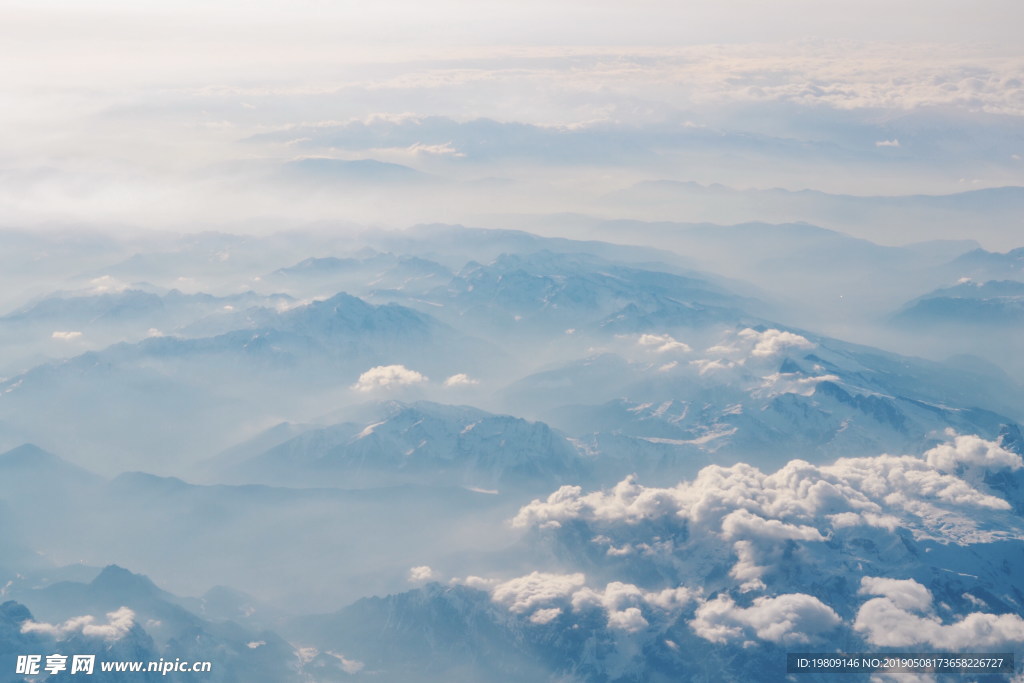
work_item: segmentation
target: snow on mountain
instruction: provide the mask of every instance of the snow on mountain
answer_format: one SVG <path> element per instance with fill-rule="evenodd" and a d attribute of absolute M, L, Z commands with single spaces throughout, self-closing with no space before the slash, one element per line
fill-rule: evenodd
<path fill-rule="evenodd" d="M 232 468 L 233 477 L 246 481 L 315 485 L 338 485 L 348 487 L 410 483 L 457 483 L 482 489 L 533 488 L 567 480 L 578 480 L 587 467 L 572 444 L 545 424 L 502 415 L 494 415 L 475 408 L 420 402 L 412 404 L 389 402 L 381 405 L 366 423 L 347 422 L 305 431 Z"/>
<path fill-rule="evenodd" d="M 153 288 L 122 288 L 100 285 L 83 291 L 59 292 L 28 304 L 0 318 L 0 347 L 3 353 L 3 367 L 20 371 L 27 365 L 33 365 L 53 359 L 78 355 L 86 350 L 97 350 L 121 341 L 137 342 L 148 337 L 175 334 L 190 336 L 208 336 L 214 331 L 222 332 L 233 311 L 261 306 L 275 308 L 293 305 L 294 300 L 287 295 L 275 294 L 264 296 L 249 292 L 219 297 L 201 293 L 187 294 L 177 290 L 162 292 Z"/>
<path fill-rule="evenodd" d="M 1002 238 L 1003 226 L 1015 220 L 1024 205 L 1024 188 L 1017 186 L 998 187 L 945 194 L 923 195 L 866 196 L 834 194 L 812 190 L 760 189 L 737 189 L 718 184 L 704 185 L 693 182 L 659 180 L 642 182 L 606 197 L 605 204 L 633 216 L 669 217 L 682 215 L 694 221 L 706 220 L 723 223 L 754 221 L 787 222 L 804 221 L 867 233 L 877 240 L 885 235 L 878 226 L 899 225 L 903 235 L 911 239 L 927 239 L 937 234 L 944 236 L 976 235 L 980 238 Z M 969 233 L 956 229 L 961 225 L 972 225 L 975 229 Z"/>
<path fill-rule="evenodd" d="M 414 255 L 435 261 L 455 270 L 472 261 L 483 263 L 491 262 L 504 254 L 526 255 L 541 252 L 550 252 L 558 254 L 588 254 L 604 260 L 638 264 L 656 262 L 668 263 L 685 268 L 693 268 L 693 262 L 678 254 L 653 246 L 647 247 L 624 243 L 617 239 L 611 242 L 586 239 L 568 239 L 560 237 L 550 237 L 521 230 L 485 228 L 433 223 L 416 225 L 406 230 L 389 232 L 379 231 L 362 235 L 367 245 L 381 251 Z"/>
<path fill-rule="evenodd" d="M 1024 282 L 1008 280 L 983 282 L 967 281 L 951 287 L 938 289 L 908 303 L 892 317 L 892 322 L 897 325 L 936 328 L 946 327 L 955 329 L 963 326 L 997 328 L 1015 328 L 1024 324 Z"/>
<path fill-rule="evenodd" d="M 364 296 L 372 293 L 376 290 L 395 290 L 405 296 L 430 289 L 446 282 L 451 278 L 452 271 L 436 262 L 414 256 L 402 256 L 365 249 L 351 257 L 312 257 L 260 277 L 258 284 L 261 288 L 269 288 L 307 298 L 328 296 L 341 291 L 351 292 Z"/>
<path fill-rule="evenodd" d="M 210 681 L 255 681 L 270 683 L 304 680 L 299 674 L 300 660 L 292 647 L 272 631 L 250 630 L 232 622 L 204 620 L 181 606 L 180 599 L 158 588 L 146 577 L 111 564 L 89 583 L 63 582 L 41 588 L 20 590 L 15 599 L 0 606 L 0 632 L 13 637 L 0 641 L 17 645 L 20 649 L 7 652 L 0 649 L 0 663 L 13 672 L 15 654 L 96 654 L 95 670 L 89 679 L 101 681 L 124 680 L 125 674 L 102 673 L 99 663 L 105 661 L 156 661 L 162 658 L 168 661 L 211 661 Z M 166 680 L 185 681 L 196 673 L 166 674 Z M 65 680 L 69 673 L 44 676 L 40 680 Z"/>
<path fill-rule="evenodd" d="M 454 576 L 446 587 L 436 583 L 406 594 L 363 600 L 332 615 L 297 620 L 292 637 L 360 659 L 377 680 L 399 680 L 415 663 L 430 681 L 461 670 L 480 671 L 478 680 L 755 680 L 782 680 L 786 651 L 878 651 L 888 648 L 916 651 L 1010 651 L 1024 643 L 1024 611 L 1019 573 L 1012 571 L 1024 547 L 1024 521 L 984 479 L 988 474 L 1021 472 L 1022 457 L 997 442 L 951 432 L 942 443 L 918 455 L 843 458 L 822 466 L 795 459 L 771 474 L 746 464 L 706 467 L 693 479 L 670 486 L 646 486 L 630 476 L 612 488 L 587 492 L 568 485 L 521 508 L 512 523 L 531 532 L 523 547 L 546 548 L 548 553 L 530 573 Z M 471 647 L 454 647 L 465 635 Z M 540 671 L 523 668 L 522 661 L 532 662 Z"/>
<path fill-rule="evenodd" d="M 195 485 L 179 479 L 136 472 L 124 473 L 110 480 L 85 479 L 64 485 L 41 474 L 21 479 L 16 494 L 0 488 L 0 500 L 6 508 L 0 528 L 0 543 L 14 552 L 0 563 L 16 570 L 21 566 L 116 563 L 140 569 L 178 593 L 202 594 L 212 585 L 224 584 L 298 611 L 328 601 L 341 604 L 365 595 L 391 591 L 407 585 L 409 551 L 437 566 L 458 565 L 459 561 L 506 547 L 517 535 L 501 523 L 525 498 L 472 489 L 458 481 L 353 490 L 259 486 Z M 429 524 L 435 532 L 423 534 L 423 524 Z"/>
<path fill-rule="evenodd" d="M 139 468 L 138 453 L 193 461 L 237 441 L 238 427 L 281 415 L 302 419 L 324 412 L 323 406 L 354 398 L 350 387 L 369 367 L 404 364 L 437 379 L 465 372 L 477 377 L 502 367 L 503 354 L 489 345 L 454 330 L 426 314 L 393 304 L 376 306 L 342 293 L 329 299 L 285 310 L 258 309 L 250 313 L 253 327 L 206 338 L 153 337 L 134 344 L 119 344 L 57 363 L 42 365 L 0 383 L 0 418 L 16 424 L 49 449 L 95 457 L 93 462 L 108 467 L 116 461 L 122 469 Z M 181 423 L 190 423 L 190 430 L 180 430 Z"/>
<path fill-rule="evenodd" d="M 740 309 L 765 306 L 755 300 L 739 296 L 698 276 L 667 272 L 668 266 L 637 267 L 609 261 L 587 254 L 571 254 L 543 251 L 529 254 L 503 254 L 487 265 L 470 261 L 446 284 L 416 295 L 415 303 L 436 308 L 436 314 L 452 324 L 486 332 L 497 340 L 512 337 L 555 339 L 578 332 L 607 336 L 607 332 L 644 324 L 641 317 L 678 316 L 675 323 L 696 325 L 737 318 Z M 393 295 L 397 292 L 378 292 L 378 296 Z"/>
<path fill-rule="evenodd" d="M 930 447 L 947 427 L 995 438 L 1003 424 L 1015 424 L 1023 413 L 1018 390 L 1010 380 L 977 375 L 972 371 L 889 354 L 877 350 L 772 327 L 761 326 L 722 331 L 714 342 L 682 337 L 646 334 L 622 337 L 614 351 L 531 376 L 512 385 L 503 396 L 507 405 L 528 415 L 543 415 L 555 426 L 573 435 L 602 434 L 587 440 L 616 448 L 606 436 L 623 436 L 660 445 L 680 446 L 681 452 L 714 454 L 714 462 L 733 462 L 757 457 L 757 464 L 781 464 L 795 455 L 815 459 L 886 451 L 901 452 Z M 701 465 L 708 459 L 690 458 L 692 464 Z"/>
<path fill-rule="evenodd" d="M 951 278 L 956 279 L 967 277 L 980 281 L 999 280 L 1020 280 L 1024 275 L 1024 246 L 1004 252 L 994 252 L 983 249 L 976 249 L 957 257 L 942 268 Z"/>

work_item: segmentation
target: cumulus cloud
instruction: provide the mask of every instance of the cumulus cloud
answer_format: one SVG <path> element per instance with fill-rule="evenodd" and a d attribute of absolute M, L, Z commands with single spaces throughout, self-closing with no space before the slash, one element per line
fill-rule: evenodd
<path fill-rule="evenodd" d="M 431 567 L 424 565 L 411 568 L 409 572 L 408 579 L 410 582 L 415 583 L 425 582 L 437 578 L 437 575 Z"/>
<path fill-rule="evenodd" d="M 722 520 L 721 528 L 723 537 L 729 539 L 740 537 L 755 537 L 759 539 L 776 541 L 781 540 L 825 541 L 825 537 L 816 529 L 810 526 L 788 524 L 776 519 L 769 520 L 754 514 L 743 508 L 730 513 Z"/>
<path fill-rule="evenodd" d="M 464 373 L 458 373 L 447 378 L 444 382 L 444 387 L 462 387 L 479 385 L 479 380 L 473 378 Z"/>
<path fill-rule="evenodd" d="M 690 365 L 696 367 L 700 375 L 704 375 L 718 371 L 727 370 L 736 366 L 736 362 L 720 359 L 698 359 L 690 361 Z"/>
<path fill-rule="evenodd" d="M 326 654 L 334 658 L 339 662 L 342 669 L 345 673 L 354 675 L 360 672 L 365 667 L 365 663 L 361 662 L 362 661 L 347 658 L 342 654 L 331 651 L 327 651 Z"/>
<path fill-rule="evenodd" d="M 529 621 L 534 624 L 543 625 L 549 623 L 562 614 L 562 608 L 557 608 L 538 609 L 530 616 Z"/>
<path fill-rule="evenodd" d="M 135 613 L 127 607 L 122 607 L 106 614 L 108 622 L 104 624 L 97 624 L 95 617 L 87 615 L 72 618 L 60 624 L 52 624 L 41 622 L 27 621 L 22 624 L 21 633 L 48 635 L 58 639 L 62 639 L 73 633 L 80 633 L 84 636 L 102 638 L 109 641 L 115 641 L 120 639 L 129 632 L 135 622 Z"/>
<path fill-rule="evenodd" d="M 507 606 L 512 612 L 521 613 L 543 604 L 548 603 L 560 598 L 565 598 L 584 585 L 585 577 L 583 573 L 567 574 L 554 574 L 535 571 L 528 575 L 510 580 L 496 585 L 491 592 L 493 601 Z"/>
<path fill-rule="evenodd" d="M 407 148 L 410 153 L 417 154 L 444 156 L 462 157 L 466 156 L 452 145 L 451 141 L 441 144 L 425 144 L 421 142 L 417 142 Z"/>
<path fill-rule="evenodd" d="M 628 555 L 638 562 L 654 562 L 659 567 L 672 567 L 680 556 L 713 555 L 721 562 L 732 562 L 729 575 L 743 592 L 763 590 L 777 568 L 789 561 L 783 553 L 820 553 L 813 546 L 837 537 L 838 541 L 865 533 L 892 534 L 903 528 L 916 540 L 931 539 L 960 545 L 1023 538 L 1018 524 L 991 515 L 1012 515 L 1010 503 L 951 473 L 938 470 L 923 457 L 882 455 L 873 457 L 843 458 L 824 466 L 795 459 L 771 474 L 747 464 L 703 467 L 693 479 L 668 487 L 643 486 L 632 475 L 609 489 L 585 492 L 580 486 L 563 486 L 544 499 L 536 499 L 520 508 L 511 523 L 520 528 L 534 527 L 555 534 L 569 522 L 583 523 L 593 535 L 592 542 L 606 547 L 605 557 Z M 573 598 L 578 602 L 598 599 L 582 591 Z M 990 446 L 957 452 L 988 452 Z M 675 536 L 664 537 L 665 529 L 677 529 Z M 986 463 L 1000 459 L 977 456 Z"/>
<path fill-rule="evenodd" d="M 764 365 L 760 361 L 772 360 L 792 349 L 811 349 L 817 345 L 800 335 L 772 328 L 762 332 L 748 327 L 736 332 L 730 333 L 720 342 L 705 349 L 703 353 L 705 357 L 689 361 L 689 365 L 697 370 L 699 375 L 720 374 L 727 371 L 740 374 L 743 382 L 753 382 L 750 388 L 761 395 L 772 395 L 780 393 L 799 393 L 805 395 L 811 394 L 817 384 L 833 377 L 808 378 L 794 373 L 777 373 L 760 378 L 747 376 L 742 378 L 743 369 Z"/>
<path fill-rule="evenodd" d="M 978 612 L 971 613 L 950 624 L 943 624 L 941 619 L 932 612 L 933 597 L 928 589 L 913 579 L 899 580 L 863 576 L 859 594 L 880 596 L 868 600 L 858 609 L 853 629 L 862 633 L 870 644 L 885 647 L 904 647 L 926 645 L 938 648 L 959 649 L 998 646 L 1024 642 L 1024 619 L 1015 614 L 994 614 Z"/>
<path fill-rule="evenodd" d="M 90 287 L 86 291 L 91 294 L 100 294 L 116 292 L 120 292 L 128 289 L 129 285 L 109 275 L 105 275 L 89 280 Z"/>
<path fill-rule="evenodd" d="M 756 391 L 754 395 L 769 397 L 787 393 L 808 396 L 814 393 L 819 383 L 827 381 L 838 382 L 842 379 L 835 375 L 824 375 L 807 377 L 794 373 L 773 373 L 762 378 L 763 382 L 760 388 Z"/>
<path fill-rule="evenodd" d="M 631 633 L 640 631 L 648 627 L 649 623 L 643 616 L 639 608 L 631 607 L 621 611 L 609 613 L 608 618 L 607 625 L 610 629 L 623 631 Z"/>
<path fill-rule="evenodd" d="M 411 370 L 403 365 L 376 366 L 361 374 L 357 382 L 350 388 L 362 392 L 369 392 L 379 389 L 390 389 L 424 383 L 429 379 L 417 371 Z"/>
<path fill-rule="evenodd" d="M 547 624 L 568 611 L 575 613 L 596 609 L 605 612 L 606 626 L 610 629 L 628 633 L 636 633 L 649 627 L 652 619 L 672 621 L 685 607 L 698 600 L 699 592 L 683 586 L 658 590 L 645 590 L 633 584 L 613 581 L 600 588 L 587 587 L 584 573 L 558 574 L 535 571 L 527 575 L 504 581 L 471 576 L 456 582 L 488 591 L 493 602 L 503 605 L 516 614 L 530 613 L 529 622 L 536 624 Z"/>
<path fill-rule="evenodd" d="M 805 644 L 820 641 L 822 636 L 840 625 L 843 621 L 834 610 L 813 596 L 799 593 L 794 593 L 771 597 L 761 597 L 754 600 L 750 607 L 740 607 L 729 595 L 723 594 L 702 604 L 697 610 L 690 626 L 698 636 L 715 643 L 725 643 L 735 640 L 748 640 L 754 637 L 763 640 L 786 645 Z"/>
<path fill-rule="evenodd" d="M 690 352 L 691 348 L 686 344 L 675 339 L 667 334 L 642 334 L 638 340 L 638 344 L 645 347 L 648 347 L 658 353 L 667 353 L 671 352 L 684 353 Z"/>
<path fill-rule="evenodd" d="M 751 351 L 751 355 L 756 358 L 767 358 L 780 355 L 788 349 L 809 349 L 814 348 L 815 344 L 804 337 L 790 332 L 771 329 L 759 332 L 751 328 L 746 328 L 738 333 L 739 337 L 745 340 L 753 341 L 754 345 Z"/>
<path fill-rule="evenodd" d="M 1015 470 L 1024 466 L 1021 456 L 1005 449 L 998 443 L 986 440 L 974 435 L 960 435 L 952 430 L 947 430 L 947 435 L 952 437 L 952 441 L 941 444 L 925 452 L 924 456 L 929 465 L 945 472 L 954 471 L 958 465 L 974 465 L 986 468 L 1009 468 Z"/>

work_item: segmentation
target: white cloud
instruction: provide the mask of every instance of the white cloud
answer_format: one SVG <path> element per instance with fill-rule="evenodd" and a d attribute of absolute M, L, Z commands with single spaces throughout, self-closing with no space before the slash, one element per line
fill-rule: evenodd
<path fill-rule="evenodd" d="M 340 664 L 343 671 L 348 674 L 357 674 L 365 667 L 365 663 L 357 660 L 346 658 L 344 655 L 327 650 L 326 654 L 336 659 Z"/>
<path fill-rule="evenodd" d="M 536 624 L 541 625 L 549 623 L 562 614 L 562 608 L 555 608 L 539 609 L 532 614 L 529 619 L 530 622 Z"/>
<path fill-rule="evenodd" d="M 624 610 L 609 613 L 607 623 L 608 628 L 615 630 L 619 630 L 631 633 L 640 631 L 648 627 L 649 623 L 643 616 L 639 608 L 631 607 Z"/>
<path fill-rule="evenodd" d="M 585 584 L 585 577 L 583 573 L 567 574 L 554 574 L 535 571 L 528 575 L 510 580 L 496 585 L 491 592 L 493 601 L 507 606 L 512 612 L 520 613 L 570 595 Z"/>
<path fill-rule="evenodd" d="M 889 598 L 899 609 L 924 610 L 931 606 L 932 598 L 930 591 L 923 585 L 912 579 L 903 580 L 879 577 L 866 577 L 861 578 L 861 586 L 857 593 L 861 595 L 875 595 Z"/>
<path fill-rule="evenodd" d="M 437 578 L 437 575 L 431 567 L 425 565 L 421 566 L 417 566 L 410 569 L 408 579 L 410 582 L 415 583 L 425 582 Z"/>
<path fill-rule="evenodd" d="M 1012 515 L 1010 504 L 955 475 L 938 470 L 921 457 L 880 455 L 875 457 L 843 458 L 830 465 L 816 465 L 796 459 L 769 475 L 747 464 L 704 467 L 695 478 L 667 488 L 640 485 L 634 476 L 628 477 L 610 489 L 586 492 L 580 486 L 563 486 L 543 500 L 537 499 L 522 507 L 512 520 L 513 526 L 549 529 L 557 538 L 559 528 L 571 521 L 583 522 L 593 532 L 593 541 L 607 548 L 605 556 L 629 555 L 639 562 L 654 562 L 673 567 L 678 556 L 714 556 L 718 562 L 733 562 L 729 575 L 743 592 L 763 590 L 783 559 L 784 541 L 808 547 L 838 536 L 838 541 L 874 530 L 884 535 L 905 528 L 913 537 L 963 545 L 1023 537 L 1017 524 L 991 515 Z M 646 524 L 655 523 L 656 528 L 685 528 L 685 541 L 649 537 Z M 961 440 L 961 452 L 986 454 L 992 447 Z M 598 600 L 597 596 L 579 592 L 573 600 Z M 805 547 L 799 552 L 824 552 Z M 976 458 L 989 463 L 993 457 Z"/>
<path fill-rule="evenodd" d="M 837 382 L 842 380 L 836 375 L 825 375 L 809 377 L 805 377 L 795 373 L 775 373 L 762 377 L 763 384 L 754 394 L 758 396 L 769 397 L 788 393 L 805 396 L 809 396 L 815 393 L 818 384 L 827 381 Z"/>
<path fill-rule="evenodd" d="M 696 600 L 700 593 L 683 586 L 648 592 L 633 584 L 615 581 L 607 583 L 602 590 L 586 586 L 584 573 L 557 574 L 535 571 L 530 574 L 505 581 L 471 576 L 456 582 L 490 592 L 492 601 L 505 606 L 514 614 L 530 613 L 529 622 L 536 624 L 547 624 L 569 609 L 574 613 L 598 608 L 605 613 L 607 628 L 634 634 L 649 627 L 651 618 L 670 622 L 688 605 Z"/>
<path fill-rule="evenodd" d="M 697 367 L 699 375 L 704 375 L 712 372 L 731 369 L 737 365 L 734 362 L 721 359 L 699 359 L 690 361 L 690 365 Z"/>
<path fill-rule="evenodd" d="M 788 524 L 776 519 L 765 519 L 744 509 L 739 509 L 728 514 L 722 521 L 721 527 L 723 538 L 730 539 L 739 537 L 748 538 L 754 538 L 773 541 L 788 540 L 823 541 L 827 539 L 816 529 L 810 526 Z"/>
<path fill-rule="evenodd" d="M 755 342 L 750 355 L 756 358 L 767 358 L 780 355 L 788 349 L 809 349 L 814 348 L 815 344 L 804 337 L 793 333 L 776 329 L 769 329 L 759 332 L 749 327 L 740 331 L 737 335 L 742 339 Z"/>
<path fill-rule="evenodd" d="M 135 613 L 127 607 L 122 607 L 117 610 L 107 613 L 108 624 L 95 624 L 95 617 L 89 615 L 72 618 L 60 624 L 52 624 L 40 622 L 28 621 L 24 622 L 21 627 L 21 633 L 32 633 L 48 635 L 60 639 L 77 632 L 87 637 L 96 637 L 111 641 L 119 640 L 128 633 L 134 624 Z"/>
<path fill-rule="evenodd" d="M 444 387 L 462 387 L 479 385 L 479 380 L 473 378 L 463 373 L 458 373 L 447 378 L 444 382 Z"/>
<path fill-rule="evenodd" d="M 822 636 L 840 625 L 842 621 L 836 612 L 813 596 L 797 593 L 770 597 L 761 597 L 754 600 L 750 607 L 740 607 L 726 593 L 702 604 L 697 610 L 690 626 L 698 636 L 715 643 L 724 643 L 734 640 L 748 640 L 752 637 L 772 642 L 789 645 L 811 643 L 821 640 Z"/>
<path fill-rule="evenodd" d="M 84 334 L 80 331 L 53 331 L 50 338 L 65 341 L 72 341 L 81 338 Z"/>
<path fill-rule="evenodd" d="M 457 150 L 450 141 L 442 144 L 426 144 L 417 142 L 407 148 L 410 153 L 427 155 L 442 156 L 465 157 L 465 155 Z"/>
<path fill-rule="evenodd" d="M 644 334 L 639 337 L 638 342 L 639 345 L 652 348 L 656 353 L 687 353 L 691 351 L 691 347 L 686 344 L 675 339 L 667 334 L 655 335 L 657 334 Z"/>
<path fill-rule="evenodd" d="M 853 628 L 863 634 L 867 641 L 873 645 L 885 647 L 908 647 L 922 645 L 951 650 L 1000 646 L 1024 642 L 1024 619 L 1015 614 L 998 615 L 978 612 L 971 613 L 950 624 L 943 624 L 941 619 L 932 612 L 932 594 L 923 586 L 912 579 L 902 580 L 862 577 L 859 593 L 878 596 L 867 601 L 859 608 Z"/>
<path fill-rule="evenodd" d="M 89 280 L 90 288 L 85 291 L 91 294 L 100 294 L 118 292 L 128 289 L 129 285 L 109 275 L 105 275 Z"/>
<path fill-rule="evenodd" d="M 389 365 L 387 366 L 376 366 L 363 373 L 351 388 L 357 391 L 370 392 L 379 389 L 388 389 L 425 383 L 429 379 L 417 371 L 411 370 L 403 365 Z"/>
<path fill-rule="evenodd" d="M 875 147 L 893 147 L 897 148 L 901 146 L 899 139 L 893 139 L 889 140 L 880 140 L 875 142 Z"/>
<path fill-rule="evenodd" d="M 953 441 L 941 444 L 925 452 L 924 456 L 928 463 L 937 469 L 949 472 L 954 471 L 959 464 L 980 466 L 986 468 L 1009 468 L 1015 470 L 1024 466 L 1021 456 L 1002 448 L 998 443 L 986 440 L 974 435 L 958 435 L 952 430 L 947 430 L 947 435 L 953 437 Z"/>

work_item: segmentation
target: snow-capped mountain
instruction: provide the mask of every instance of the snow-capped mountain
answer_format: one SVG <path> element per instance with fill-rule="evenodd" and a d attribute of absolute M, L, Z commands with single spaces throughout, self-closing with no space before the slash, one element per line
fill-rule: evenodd
<path fill-rule="evenodd" d="M 818 466 L 795 459 L 771 474 L 747 465 L 705 467 L 694 479 L 671 486 L 647 486 L 630 477 L 609 489 L 589 491 L 570 485 L 523 507 L 511 523 L 530 532 L 522 547 L 537 558 L 537 569 L 523 575 L 456 576 L 408 593 L 364 600 L 333 614 L 296 620 L 289 630 L 292 638 L 363 661 L 366 680 L 441 679 L 467 671 L 478 680 L 785 680 L 785 652 L 956 651 L 1007 652 L 1024 640 L 1019 577 L 1012 569 L 1020 560 L 1024 523 L 1009 501 L 983 482 L 987 475 L 1021 473 L 1021 455 L 979 437 L 949 434 L 946 441 L 919 455 L 849 458 Z"/>
<path fill-rule="evenodd" d="M 35 442 L 65 453 L 86 454 L 107 469 L 150 468 L 157 457 L 193 462 L 238 441 L 238 426 L 269 420 L 274 414 L 303 419 L 325 412 L 324 406 L 360 398 L 366 393 L 352 389 L 362 374 L 376 367 L 411 367 L 423 381 L 433 376 L 439 383 L 458 374 L 479 377 L 501 368 L 505 355 L 493 347 L 454 330 L 426 314 L 393 304 L 375 306 L 342 293 L 329 299 L 285 310 L 251 309 L 245 313 L 247 326 L 219 336 L 196 338 L 154 337 L 135 343 L 124 343 L 55 363 L 45 364 L 0 382 L 0 418 L 18 426 Z M 190 423 L 190 430 L 178 429 L 181 420 Z"/>
<path fill-rule="evenodd" d="M 1003 425 L 1018 423 L 1022 414 L 1019 390 L 1010 379 L 978 375 L 967 369 L 912 359 L 797 332 L 762 326 L 722 331 L 717 340 L 700 350 L 670 335 L 639 334 L 624 339 L 616 353 L 607 353 L 530 376 L 511 386 L 504 395 L 508 405 L 527 414 L 545 414 L 553 425 L 577 436 L 592 433 L 618 435 L 715 455 L 715 462 L 755 460 L 780 464 L 795 455 L 814 459 L 879 452 L 908 452 L 931 446 L 947 427 L 995 438 Z M 983 391 L 972 391 L 964 387 L 979 387 L 983 378 Z M 706 460 L 691 459 L 697 466 Z M 594 443 L 610 443 L 597 437 Z"/>
<path fill-rule="evenodd" d="M 101 670 L 100 661 L 165 661 L 211 662 L 210 680 L 226 682 L 258 681 L 267 683 L 305 680 L 300 674 L 300 658 L 291 646 L 273 632 L 266 630 L 251 630 L 229 621 L 213 621 L 202 619 L 180 605 L 181 600 L 154 585 L 147 577 L 110 565 L 89 582 L 63 581 L 40 588 L 16 586 L 13 592 L 17 601 L 7 601 L 0 608 L 0 632 L 5 636 L 0 647 L 0 665 L 10 672 L 14 672 L 16 655 L 41 654 L 92 654 L 96 656 L 95 669 L 89 679 L 101 681 L 125 680 L 125 673 L 106 673 Z M 48 676 L 44 670 L 39 680 L 76 680 L 68 669 Z M 165 680 L 183 681 L 196 677 L 195 673 L 167 672 Z"/>
<path fill-rule="evenodd" d="M 429 260 L 413 256 L 401 256 L 365 249 L 350 257 L 310 257 L 290 266 L 278 269 L 259 278 L 258 286 L 278 291 L 283 291 L 303 297 L 320 297 L 342 291 L 351 292 L 364 296 L 378 290 L 395 290 L 407 296 L 439 286 L 451 279 L 452 273 L 447 267 Z"/>
<path fill-rule="evenodd" d="M 1024 282 L 1009 280 L 982 282 L 967 281 L 951 287 L 938 289 L 908 303 L 891 318 L 894 324 L 908 326 L 925 326 L 935 328 L 949 327 L 954 329 L 961 326 L 1003 328 L 1020 327 L 1024 322 Z"/>
<path fill-rule="evenodd" d="M 341 486 L 347 488 L 403 484 L 457 484 L 484 489 L 535 488 L 556 482 L 580 480 L 589 466 L 572 443 L 544 424 L 510 416 L 494 415 L 475 408 L 422 402 L 411 404 L 391 402 L 378 406 L 368 420 L 312 428 L 230 468 L 235 479 L 251 482 Z"/>

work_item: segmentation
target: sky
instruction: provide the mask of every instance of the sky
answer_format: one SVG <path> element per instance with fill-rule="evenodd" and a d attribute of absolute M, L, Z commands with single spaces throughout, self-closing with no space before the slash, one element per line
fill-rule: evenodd
<path fill-rule="evenodd" d="M 1024 18 L 1020 3 L 992 0 L 977 3 L 900 1 L 832 2 L 587 2 L 340 2 L 66 2 L 5 2 L 0 30 L 0 224 L 192 229 L 223 225 L 244 229 L 342 218 L 372 223 L 466 220 L 487 208 L 528 213 L 577 212 L 613 217 L 619 208 L 594 208 L 601 198 L 639 182 L 661 180 L 745 188 L 812 189 L 841 194 L 936 194 L 1024 183 L 1024 57 L 1014 30 Z M 351 169 L 331 168 L 331 178 L 312 178 L 295 164 L 309 158 L 401 164 L 435 184 L 427 192 L 389 176 L 352 190 Z M 481 119 L 502 125 L 481 131 Z"/>

